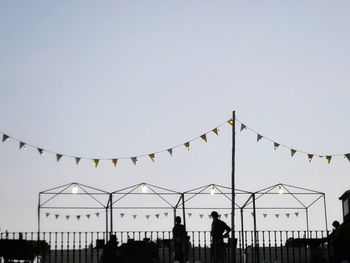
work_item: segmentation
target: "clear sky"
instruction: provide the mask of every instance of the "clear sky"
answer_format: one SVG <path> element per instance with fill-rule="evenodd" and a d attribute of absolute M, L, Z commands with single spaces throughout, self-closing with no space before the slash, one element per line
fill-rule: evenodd
<path fill-rule="evenodd" d="M 341 154 L 350 152 L 349 100 L 350 96 L 350 2 L 345 1 L 150 1 L 0 1 L 0 130 L 14 137 L 42 148 L 73 156 L 102 157 L 120 157 L 151 153 L 177 145 L 210 130 L 230 118 L 234 109 L 239 119 L 262 134 L 278 142 L 302 151 L 320 154 Z M 225 125 L 218 136 L 208 134 L 208 144 L 199 140 L 193 143 L 189 152 L 182 147 L 175 150 L 172 158 L 166 152 L 156 156 L 154 164 L 149 158 L 142 158 L 135 167 L 130 160 L 121 160 L 115 168 L 108 162 L 101 162 L 96 170 L 90 162 L 83 160 L 77 167 L 72 158 L 64 158 L 57 164 L 54 154 L 41 156 L 33 149 L 18 150 L 18 144 L 12 140 L 0 144 L 0 230 L 19 231 L 31 231 L 36 229 L 37 192 L 56 186 L 75 181 L 110 191 L 145 182 L 180 191 L 211 183 L 231 186 L 231 128 Z M 257 144 L 255 135 L 248 131 L 240 133 L 237 128 L 236 183 L 238 188 L 253 191 L 281 182 L 326 192 L 329 224 L 336 219 L 341 220 L 341 206 L 338 197 L 350 188 L 349 177 L 350 163 L 342 157 L 333 158 L 330 165 L 318 157 L 309 163 L 305 154 L 297 154 L 291 159 L 289 150 L 281 148 L 274 152 L 272 143 L 263 139 Z M 292 220 L 266 222 L 259 216 L 258 229 L 279 225 L 292 228 L 297 224 Z M 139 219 L 136 228 L 160 226 L 171 227 L 165 222 L 160 224 L 154 219 L 146 223 Z M 197 218 L 189 223 L 204 230 L 209 229 L 210 220 Z M 322 211 L 318 211 L 312 228 L 322 228 Z M 58 223 L 47 218 L 45 229 L 55 231 Z M 86 220 L 78 223 L 89 230 L 98 223 Z M 134 221 L 127 221 L 125 227 L 133 228 Z M 77 221 L 71 221 L 70 228 L 77 229 Z"/>

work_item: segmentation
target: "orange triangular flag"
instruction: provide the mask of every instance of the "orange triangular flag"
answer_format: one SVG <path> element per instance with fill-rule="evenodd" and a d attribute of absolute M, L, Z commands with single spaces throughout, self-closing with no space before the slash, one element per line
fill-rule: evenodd
<path fill-rule="evenodd" d="M 118 159 L 112 159 L 112 163 L 114 167 L 115 166 L 117 165 Z"/>

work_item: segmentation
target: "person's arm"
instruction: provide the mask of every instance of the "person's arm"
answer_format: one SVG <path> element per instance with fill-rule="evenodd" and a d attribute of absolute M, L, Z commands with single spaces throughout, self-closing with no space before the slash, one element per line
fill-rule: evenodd
<path fill-rule="evenodd" d="M 225 239 L 225 237 L 229 237 L 229 233 L 231 232 L 231 228 L 226 224 L 225 225 L 225 231 L 226 231 L 223 236 Z"/>

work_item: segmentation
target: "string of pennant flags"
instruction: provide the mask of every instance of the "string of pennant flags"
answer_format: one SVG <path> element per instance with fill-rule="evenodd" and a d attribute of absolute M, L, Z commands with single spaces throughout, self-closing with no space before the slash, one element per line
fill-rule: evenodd
<path fill-rule="evenodd" d="M 46 153 L 52 154 L 56 156 L 56 161 L 59 162 L 63 158 L 70 158 L 75 160 L 77 166 L 81 160 L 87 160 L 92 161 L 93 165 L 97 168 L 101 161 L 107 161 L 111 162 L 113 166 L 117 166 L 119 160 L 129 159 L 135 166 L 140 158 L 148 158 L 154 163 L 156 159 L 156 156 L 163 153 L 167 153 L 172 157 L 175 149 L 182 147 L 189 151 L 193 141 L 200 140 L 206 143 L 208 142 L 208 136 L 212 134 L 219 135 L 220 128 L 225 125 L 233 126 L 239 123 L 241 133 L 247 130 L 255 134 L 256 134 L 256 141 L 259 142 L 263 140 L 267 140 L 273 144 L 273 149 L 276 150 L 283 147 L 290 151 L 291 158 L 293 157 L 298 153 L 306 155 L 309 162 L 311 162 L 315 156 L 325 159 L 328 164 L 330 164 L 333 157 L 343 156 L 345 158 L 350 162 L 350 153 L 338 154 L 325 154 L 323 155 L 296 149 L 296 148 L 285 145 L 267 137 L 256 131 L 236 118 L 235 121 L 231 118 L 208 131 L 200 135 L 175 146 L 146 154 L 140 154 L 132 156 L 123 156 L 108 158 L 94 158 L 79 156 L 74 156 L 56 152 L 25 142 L 0 131 L 2 135 L 2 142 L 4 143 L 10 140 L 17 142 L 20 150 L 28 148 L 32 148 L 36 150 L 38 154 L 43 155 Z"/>
<path fill-rule="evenodd" d="M 101 216 L 99 212 L 92 214 L 87 214 L 83 215 L 79 214 L 78 215 L 64 214 L 52 214 L 48 212 L 45 213 L 46 218 L 53 217 L 57 220 L 61 218 L 65 218 L 67 220 L 73 219 L 74 218 L 79 221 L 81 219 L 85 217 L 87 219 L 91 219 L 93 215 L 97 218 Z M 136 219 L 142 217 L 146 218 L 148 221 L 150 218 L 154 218 L 159 219 L 163 217 L 168 218 L 169 214 L 168 212 L 164 212 L 166 213 L 146 214 L 147 215 L 133 214 L 119 213 L 120 218 L 131 218 L 135 220 Z M 257 214 L 255 215 L 260 216 L 262 215 L 264 219 L 265 218 L 273 216 L 277 219 L 282 218 L 283 214 L 287 219 L 294 217 L 299 217 L 300 212 L 288 212 L 286 213 L 267 213 Z M 200 214 L 194 213 L 187 213 L 188 218 L 198 218 L 203 219 L 207 218 L 211 219 L 211 215 L 209 214 L 199 213 Z M 221 218 L 229 219 L 227 218 L 232 214 L 230 213 L 222 213 Z M 250 212 L 251 216 L 254 216 L 253 212 Z"/>

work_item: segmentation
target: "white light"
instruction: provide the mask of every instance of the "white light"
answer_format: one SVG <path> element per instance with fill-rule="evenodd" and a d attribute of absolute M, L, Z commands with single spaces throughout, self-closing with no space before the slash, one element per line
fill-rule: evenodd
<path fill-rule="evenodd" d="M 279 194 L 283 194 L 284 192 L 282 187 L 280 184 L 278 191 Z"/>
<path fill-rule="evenodd" d="M 212 188 L 210 190 L 210 195 L 214 195 L 215 193 L 215 188 L 213 185 Z"/>
<path fill-rule="evenodd" d="M 75 184 L 74 183 L 71 190 L 72 194 L 77 194 L 79 190 L 77 185 Z"/>
<path fill-rule="evenodd" d="M 148 190 L 147 186 L 144 184 L 142 184 L 141 188 L 141 192 L 144 193 L 146 193 Z"/>

